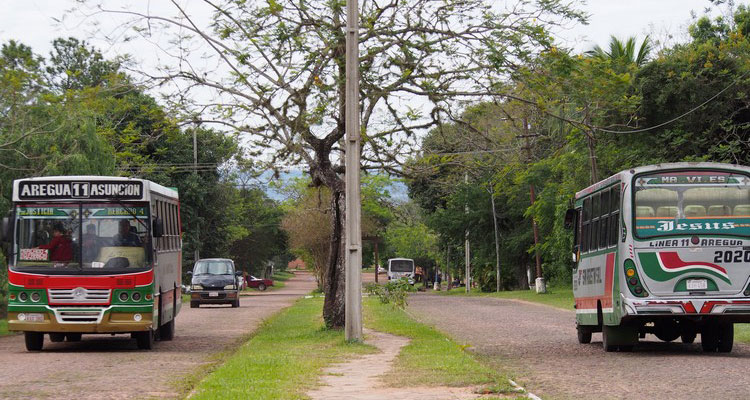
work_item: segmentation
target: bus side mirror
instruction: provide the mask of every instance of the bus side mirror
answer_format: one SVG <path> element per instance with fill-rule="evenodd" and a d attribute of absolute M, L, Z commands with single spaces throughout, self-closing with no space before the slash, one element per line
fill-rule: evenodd
<path fill-rule="evenodd" d="M 564 226 L 566 229 L 570 229 L 574 228 L 575 222 L 577 215 L 577 211 L 574 209 L 568 209 L 566 212 L 564 222 Z"/>
<path fill-rule="evenodd" d="M 4 217 L 1 224 L 0 229 L 0 241 L 7 243 L 10 242 L 13 235 L 13 226 L 10 217 Z"/>
<path fill-rule="evenodd" d="M 164 233 L 164 228 L 163 221 L 161 218 L 157 218 L 153 220 L 152 225 L 152 231 L 153 237 L 157 238 L 162 237 Z"/>

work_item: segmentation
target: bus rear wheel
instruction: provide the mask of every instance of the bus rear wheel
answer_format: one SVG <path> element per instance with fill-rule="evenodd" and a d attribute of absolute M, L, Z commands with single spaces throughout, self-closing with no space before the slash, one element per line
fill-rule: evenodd
<path fill-rule="evenodd" d="M 701 346 L 704 352 L 716 352 L 718 347 L 719 342 L 719 338 L 718 331 L 717 327 L 713 325 L 708 325 L 703 327 L 701 331 Z"/>
<path fill-rule="evenodd" d="M 43 347 L 44 339 L 44 334 L 40 332 L 24 332 L 25 344 L 27 351 L 41 351 Z"/>
<path fill-rule="evenodd" d="M 734 333 L 733 324 L 729 323 L 720 325 L 718 332 L 718 344 L 717 348 L 718 352 L 727 353 L 731 352 L 733 347 Z"/>
<path fill-rule="evenodd" d="M 577 334 L 578 342 L 581 344 L 588 344 L 591 342 L 592 336 L 592 329 L 588 327 L 580 325 L 576 325 L 577 330 Z"/>

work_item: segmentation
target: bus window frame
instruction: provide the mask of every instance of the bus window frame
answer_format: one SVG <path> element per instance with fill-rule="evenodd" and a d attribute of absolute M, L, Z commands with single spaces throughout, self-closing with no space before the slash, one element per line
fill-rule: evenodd
<path fill-rule="evenodd" d="M 660 238 L 668 237 L 683 236 L 706 235 L 706 233 L 692 233 L 688 232 L 676 233 L 669 233 L 644 237 L 639 236 L 636 227 L 636 188 L 641 186 L 636 185 L 638 179 L 644 176 L 681 172 L 707 172 L 728 173 L 732 175 L 742 175 L 750 180 L 750 174 L 740 170 L 735 169 L 713 168 L 677 168 L 673 169 L 657 169 L 638 173 L 633 175 L 631 179 L 630 201 L 631 207 L 631 212 L 630 219 L 632 226 L 632 232 L 630 236 L 633 240 L 644 241 L 649 241 Z M 737 237 L 750 238 L 750 235 L 730 234 L 720 232 L 710 233 L 710 236 L 730 237 Z"/>

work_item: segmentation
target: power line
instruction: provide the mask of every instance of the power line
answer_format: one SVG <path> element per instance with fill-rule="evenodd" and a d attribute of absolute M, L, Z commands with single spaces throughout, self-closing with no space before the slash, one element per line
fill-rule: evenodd
<path fill-rule="evenodd" d="M 602 128 L 593 128 L 606 133 L 617 133 L 621 134 L 638 133 L 644 132 L 659 128 L 663 126 L 667 125 L 680 119 L 696 111 L 709 103 L 714 100 L 723 93 L 738 83 L 742 79 L 750 73 L 750 71 L 747 71 L 723 89 L 704 102 L 688 111 L 670 120 L 657 125 L 651 127 L 633 130 L 626 131 L 622 131 L 610 130 Z"/>

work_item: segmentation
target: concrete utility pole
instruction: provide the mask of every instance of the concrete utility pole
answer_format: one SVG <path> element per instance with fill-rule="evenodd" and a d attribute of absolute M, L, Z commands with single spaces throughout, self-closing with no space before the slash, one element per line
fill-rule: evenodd
<path fill-rule="evenodd" d="M 465 232 L 465 289 L 466 293 L 470 293 L 471 281 L 471 260 L 470 251 L 469 232 L 468 228 Z M 468 184 L 468 172 L 465 172 L 464 181 L 465 184 Z M 465 206 L 465 213 L 469 214 L 468 213 L 468 202 Z"/>
<path fill-rule="evenodd" d="M 197 180 L 197 130 L 200 125 L 198 124 L 194 127 L 192 136 L 193 138 L 193 152 L 194 170 L 194 174 Z M 198 244 L 200 241 L 200 226 L 198 218 L 196 218 L 196 236 L 197 240 L 195 244 L 194 255 L 194 261 L 200 260 L 200 250 Z"/>
<path fill-rule="evenodd" d="M 361 208 L 360 189 L 360 144 L 359 101 L 358 34 L 358 0 L 347 0 L 346 55 L 346 87 L 345 122 L 346 126 L 345 151 L 346 238 L 345 265 L 345 338 L 349 341 L 362 341 L 362 314 L 361 281 L 362 249 L 360 219 Z"/>
<path fill-rule="evenodd" d="M 495 239 L 496 261 L 496 292 L 500 292 L 500 281 L 501 275 L 500 271 L 499 238 L 499 233 L 497 223 L 497 216 L 494 197 L 494 186 L 490 186 L 490 191 L 491 203 L 493 218 L 493 223 Z"/>
<path fill-rule="evenodd" d="M 539 240 L 538 235 L 538 228 L 535 220 L 532 216 L 532 224 L 535 248 L 536 273 L 535 286 L 537 293 L 546 293 L 546 284 L 542 274 L 540 254 L 538 248 L 538 244 Z M 529 125 L 525 117 L 523 121 L 524 125 L 524 135 L 519 137 L 525 138 L 526 140 L 527 162 L 531 162 L 532 157 L 531 154 L 531 149 L 530 138 L 539 136 L 535 134 L 529 134 Z M 530 200 L 532 207 L 535 202 L 535 188 L 533 184 L 530 184 Z"/>

